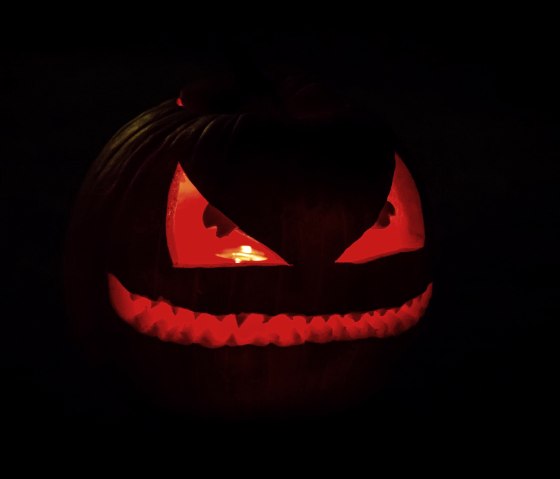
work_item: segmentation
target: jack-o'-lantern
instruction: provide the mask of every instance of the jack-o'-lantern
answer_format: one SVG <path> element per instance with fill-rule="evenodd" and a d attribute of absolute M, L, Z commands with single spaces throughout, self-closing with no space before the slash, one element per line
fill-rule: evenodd
<path fill-rule="evenodd" d="M 331 91 L 311 81 L 247 86 L 228 80 L 184 88 L 179 97 L 141 114 L 113 137 L 92 167 L 78 200 L 68 240 L 67 271 L 70 311 L 80 334 L 132 364 L 138 376 L 149 376 L 151 386 L 191 410 L 236 410 L 235 403 L 247 412 L 272 403 L 277 411 L 288 405 L 329 403 L 329 383 L 348 373 L 336 361 L 344 362 L 348 354 L 335 352 L 377 348 L 380 341 L 371 339 L 396 335 L 415 325 L 426 309 L 431 296 L 421 201 L 411 174 L 395 151 L 389 132 L 365 112 L 350 105 Z M 320 368 L 321 377 L 331 378 L 319 387 L 311 387 Z M 339 389 L 336 401 L 344 402 Z"/>

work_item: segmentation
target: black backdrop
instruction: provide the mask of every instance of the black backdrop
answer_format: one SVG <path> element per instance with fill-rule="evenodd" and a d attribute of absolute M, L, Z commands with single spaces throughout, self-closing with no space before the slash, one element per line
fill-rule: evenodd
<path fill-rule="evenodd" d="M 413 155 L 432 215 L 437 256 L 435 263 L 435 295 L 430 314 L 420 326 L 387 387 L 363 407 L 318 420 L 313 424 L 440 424 L 507 427 L 548 422 L 552 414 L 556 351 L 553 327 L 558 317 L 558 161 L 560 150 L 558 75 L 554 70 L 554 36 L 525 37 L 494 34 L 466 40 L 461 36 L 409 35 L 264 33 L 155 35 L 127 46 L 125 40 L 103 45 L 45 44 L 41 48 L 3 49 L 1 65 L 3 125 L 2 158 L 2 232 L 3 262 L 1 360 L 5 421 L 27 430 L 50 424 L 84 430 L 112 425 L 160 430 L 179 420 L 152 406 L 108 371 L 90 371 L 76 354 L 66 332 L 61 269 L 64 236 L 73 200 L 90 163 L 113 133 L 133 116 L 165 99 L 175 96 L 184 81 L 205 68 L 247 61 L 263 64 L 290 64 L 302 66 L 364 94 L 392 126 L 403 150 Z"/>

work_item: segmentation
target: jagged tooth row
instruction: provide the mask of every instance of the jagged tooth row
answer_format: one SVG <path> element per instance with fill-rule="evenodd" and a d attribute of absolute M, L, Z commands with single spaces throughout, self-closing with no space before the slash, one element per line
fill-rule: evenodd
<path fill-rule="evenodd" d="M 272 316 L 254 313 L 239 315 L 231 314 L 219 317 L 205 313 L 196 313 L 184 308 L 173 306 L 164 300 L 154 301 L 129 293 L 123 285 L 113 276 L 109 274 L 109 287 L 113 305 L 118 314 L 126 321 L 142 333 L 156 337 L 162 340 L 185 344 L 199 344 L 209 347 L 274 344 L 280 346 L 288 346 L 311 342 L 321 343 L 337 340 L 348 340 L 373 337 L 381 338 L 398 334 L 412 327 L 424 313 L 431 297 L 432 286 L 431 283 L 423 293 L 399 307 L 363 313 L 352 313 L 344 315 L 319 316 L 287 315 L 283 314 Z"/>

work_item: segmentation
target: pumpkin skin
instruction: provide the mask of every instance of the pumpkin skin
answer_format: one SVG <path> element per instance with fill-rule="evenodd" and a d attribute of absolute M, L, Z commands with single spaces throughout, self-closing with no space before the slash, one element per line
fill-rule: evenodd
<path fill-rule="evenodd" d="M 344 406 L 367 395 L 382 372 L 388 349 L 377 338 L 396 335 L 415 324 L 428 306 L 431 288 L 420 201 L 410 174 L 395 152 L 390 132 L 319 84 L 300 82 L 247 87 L 228 79 L 185 88 L 180 96 L 142 114 L 118 132 L 92 166 L 78 200 L 68 236 L 66 271 L 69 308 L 77 334 L 95 351 L 103 350 L 158 399 L 182 412 L 235 415 L 293 411 L 312 412 Z"/>

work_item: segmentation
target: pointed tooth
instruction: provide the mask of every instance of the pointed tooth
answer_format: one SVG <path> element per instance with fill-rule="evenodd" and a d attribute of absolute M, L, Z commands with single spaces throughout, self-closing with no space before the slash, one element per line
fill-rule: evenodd
<path fill-rule="evenodd" d="M 248 314 L 245 314 L 241 325 L 238 321 L 238 325 L 244 332 L 251 331 L 255 334 L 260 334 L 262 329 L 263 319 L 263 315 L 259 313 L 252 313 Z"/>
<path fill-rule="evenodd" d="M 397 316 L 401 321 L 403 321 L 408 324 L 409 323 L 415 318 L 415 315 L 411 309 L 407 308 L 401 308 L 398 313 Z"/>
<path fill-rule="evenodd" d="M 232 334 L 236 331 L 238 330 L 238 325 L 236 321 L 236 315 L 234 314 L 226 314 L 222 319 L 222 323 L 224 327 L 224 330 Z"/>
<path fill-rule="evenodd" d="M 192 323 L 194 319 L 194 313 L 190 310 L 181 307 L 177 307 L 177 319 L 181 321 L 180 322 L 186 326 L 190 326 Z"/>
<path fill-rule="evenodd" d="M 385 323 L 381 315 L 376 311 L 375 311 L 369 321 L 370 325 L 375 331 L 375 337 L 384 337 L 386 334 L 387 328 Z"/>
<path fill-rule="evenodd" d="M 373 313 L 364 313 L 362 316 L 362 322 L 366 324 L 367 332 L 367 336 L 370 337 L 374 337 L 377 335 L 377 331 L 373 324 L 373 320 L 374 316 Z"/>
<path fill-rule="evenodd" d="M 265 332 L 265 328 L 263 324 L 263 315 L 259 313 L 252 313 L 248 314 L 243 314 L 242 323 L 238 323 L 238 331 L 236 335 L 236 338 L 239 344 L 253 344 L 264 343 L 267 339 Z"/>
<path fill-rule="evenodd" d="M 272 317 L 268 324 L 269 331 L 271 332 L 269 335 L 270 342 L 279 346 L 287 346 L 291 345 L 293 338 L 292 332 L 294 327 L 289 316 L 285 314 L 280 314 Z"/>
<path fill-rule="evenodd" d="M 314 316 L 310 316 L 311 320 L 309 323 L 313 323 L 315 321 L 317 324 L 317 321 L 326 323 L 327 319 L 324 315 L 312 315 Z"/>
<path fill-rule="evenodd" d="M 369 337 L 370 333 L 370 327 L 367 320 L 367 316 L 365 318 L 363 313 L 359 313 L 359 320 L 355 322 L 356 326 L 356 333 L 358 338 L 362 338 Z"/>
<path fill-rule="evenodd" d="M 361 314 L 361 321 L 368 322 L 369 322 L 373 315 L 371 313 L 367 312 Z"/>
<path fill-rule="evenodd" d="M 198 320 L 195 324 L 194 337 L 196 342 L 204 346 L 213 348 L 222 346 L 226 342 L 228 335 L 224 324 L 218 320 L 218 319 L 215 315 L 206 313 L 201 313 Z"/>
<path fill-rule="evenodd" d="M 169 318 L 172 314 L 172 310 L 170 304 L 164 301 L 159 301 L 154 308 L 154 309 L 157 313 L 158 318 L 163 319 Z"/>
<path fill-rule="evenodd" d="M 134 318 L 145 311 L 148 307 L 149 301 L 141 296 L 131 294 L 114 276 L 109 275 L 109 290 L 111 303 L 114 309 L 121 318 L 130 323 L 132 322 Z"/>
<path fill-rule="evenodd" d="M 394 312 L 390 311 L 388 311 L 386 315 L 383 318 L 387 327 L 387 332 L 388 330 L 389 335 L 393 335 L 397 334 L 396 331 L 397 324 L 399 323 L 399 320 L 397 316 Z"/>
<path fill-rule="evenodd" d="M 314 316 L 309 329 L 309 336 L 308 340 L 311 342 L 323 343 L 331 340 L 332 336 L 332 332 L 331 328 L 327 326 L 325 319 L 321 316 Z"/>
<path fill-rule="evenodd" d="M 334 314 L 336 315 L 331 315 L 328 319 L 327 323 L 332 332 L 333 339 L 338 340 L 342 338 L 342 334 L 344 329 L 341 316 Z"/>
<path fill-rule="evenodd" d="M 296 344 L 300 344 L 304 343 L 309 335 L 309 327 L 306 321 L 305 316 L 301 315 L 294 315 L 291 322 L 293 329 L 293 340 Z"/>
<path fill-rule="evenodd" d="M 356 331 L 356 326 L 350 314 L 346 314 L 342 317 L 341 322 L 344 328 L 341 334 L 341 338 L 345 340 L 354 339 L 354 335 Z"/>

